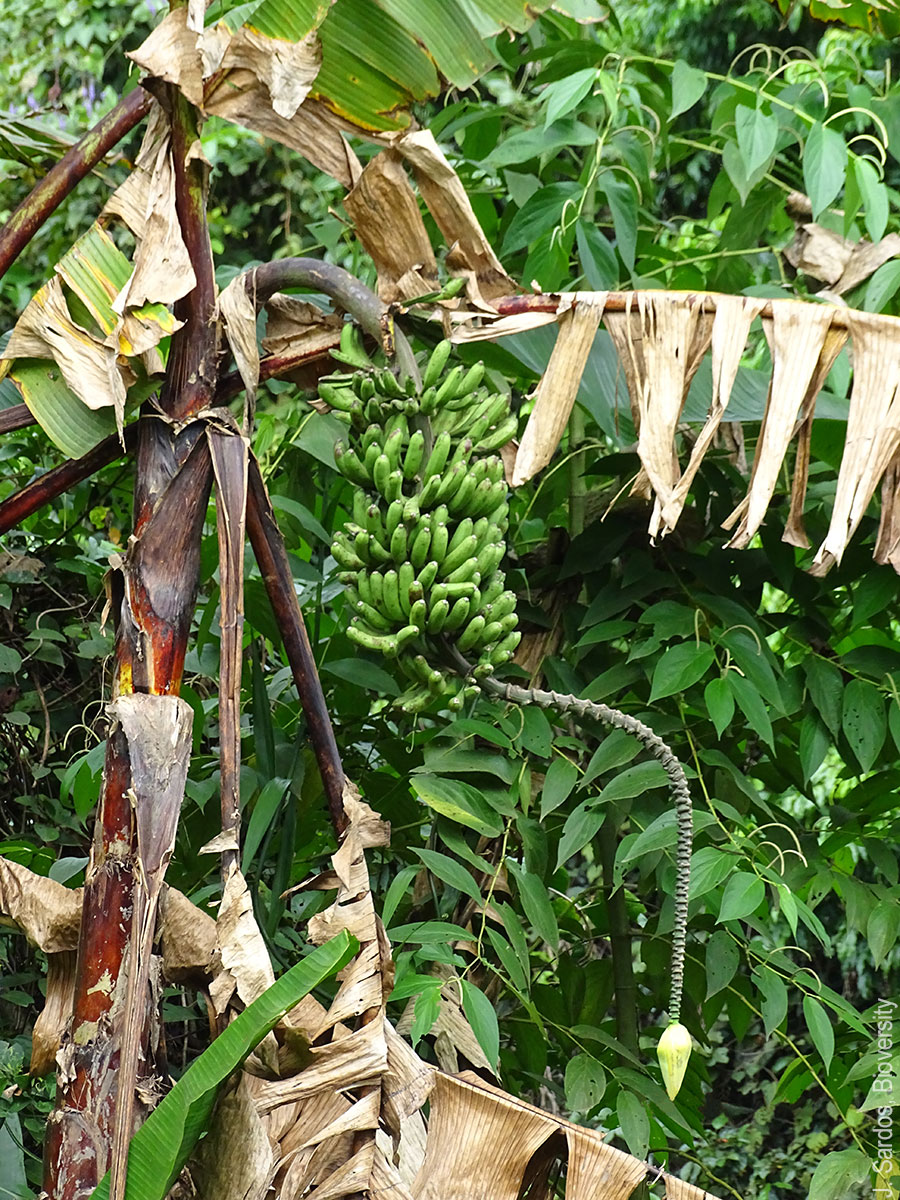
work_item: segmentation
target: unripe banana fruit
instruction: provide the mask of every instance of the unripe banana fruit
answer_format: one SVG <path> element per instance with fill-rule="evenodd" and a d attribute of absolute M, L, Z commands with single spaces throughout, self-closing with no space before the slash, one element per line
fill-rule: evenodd
<path fill-rule="evenodd" d="M 484 364 L 451 365 L 451 343 L 439 342 L 425 366 L 421 390 L 368 361 L 350 324 L 344 326 L 341 354 L 358 372 L 321 381 L 319 396 L 340 413 L 351 414 L 346 438 L 334 446 L 337 468 L 358 491 L 352 503 L 353 522 L 334 538 L 333 555 L 345 574 L 353 615 L 349 636 L 360 646 L 398 659 L 415 685 L 397 701 L 418 711 L 427 704 L 422 694 L 461 697 L 464 681 L 447 670 L 446 643 L 475 652 L 479 662 L 507 661 L 516 642 L 514 593 L 506 591 L 500 564 L 504 555 L 508 508 L 502 462 L 494 452 L 516 432 L 507 396 L 483 388 Z"/>

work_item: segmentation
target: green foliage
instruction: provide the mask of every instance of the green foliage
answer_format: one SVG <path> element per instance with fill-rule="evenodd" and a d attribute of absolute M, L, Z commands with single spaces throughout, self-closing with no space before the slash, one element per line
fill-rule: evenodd
<path fill-rule="evenodd" d="M 371 857 L 372 877 L 398 961 L 391 1015 L 407 1014 L 418 1050 L 428 1058 L 443 976 L 457 976 L 465 1012 L 506 1087 L 534 1099 L 545 1092 L 577 1119 L 609 1129 L 620 1146 L 674 1160 L 698 1183 L 747 1196 L 834 1198 L 864 1194 L 862 1163 L 874 1161 L 877 1000 L 897 992 L 900 891 L 897 862 L 900 707 L 896 575 L 871 563 L 874 514 L 826 581 L 807 575 L 808 556 L 779 541 L 785 494 L 750 551 L 727 551 L 720 526 L 746 490 L 740 443 L 706 458 L 679 533 L 651 548 L 642 503 L 623 500 L 599 519 L 636 473 L 632 426 L 610 343 L 599 337 L 579 400 L 585 435 L 512 499 L 507 567 L 532 652 L 550 686 L 616 705 L 650 722 L 690 767 L 696 831 L 684 1013 L 696 1046 L 676 1105 L 662 1089 L 653 1048 L 664 1026 L 676 836 L 663 777 L 632 740 L 474 697 L 459 714 L 403 715 L 394 679 L 347 637 L 351 602 L 329 548 L 333 534 L 353 517 L 353 491 L 335 468 L 333 446 L 342 426 L 310 407 L 311 394 L 288 382 L 263 385 L 255 441 L 283 529 L 348 773 L 392 826 L 392 847 Z M 807 191 L 817 220 L 854 241 L 897 230 L 898 94 L 877 39 L 796 25 L 813 57 L 735 56 L 757 37 L 758 9 L 673 5 L 654 46 L 637 39 L 658 8 L 620 6 L 621 23 L 581 24 L 555 10 L 526 35 L 496 40 L 502 67 L 437 111 L 422 110 L 463 176 L 479 216 L 512 274 L 547 288 L 645 286 L 809 295 L 822 281 L 792 275 L 782 255 L 796 228 L 785 202 L 792 188 Z M 17 558 L 0 562 L 0 852 L 77 885 L 102 766 L 100 694 L 110 635 L 101 622 L 102 572 L 128 532 L 127 468 L 114 466 L 29 521 L 4 544 Z M 242 725 L 243 863 L 272 956 L 284 968 L 303 950 L 301 925 L 328 897 L 282 893 L 322 867 L 333 847 L 322 790 L 260 575 L 248 556 Z M 278 149 L 216 121 L 203 134 L 213 166 L 213 240 L 223 280 L 249 261 L 319 249 L 371 281 L 374 272 L 339 216 L 339 190 Z M 202 581 L 184 694 L 195 709 L 195 749 L 171 881 L 202 905 L 217 894 L 214 862 L 197 850 L 217 832 L 218 587 L 214 520 L 204 532 Z M 40 1127 L 50 1093 L 21 1070 L 40 971 L 18 939 L 3 931 L 1 1177 L 37 1186 Z M 812 541 L 823 534 L 842 445 L 850 367 L 842 355 L 819 406 L 806 517 Z M 521 419 L 553 338 L 541 330 L 483 347 L 489 371 L 503 378 Z M 93 181 L 54 223 L 10 290 L 9 316 L 100 206 Z M 765 399 L 767 348 L 759 336 L 742 370 L 729 418 L 742 419 L 749 454 Z M 4 496 L 53 464 L 42 439 L 29 430 L 3 438 Z M 172 992 L 166 1015 L 182 1067 L 203 1048 L 203 1021 Z M 845 298 L 859 307 L 896 313 L 900 274 L 891 261 Z M 62 93 L 79 89 L 79 63 L 110 91 L 125 80 L 80 52 L 60 61 Z M 46 20 L 30 59 L 44 104 L 53 77 Z M 116 28 L 120 6 L 76 8 L 75 27 Z M 685 416 L 703 415 L 711 383 L 700 371 Z M 435 335 L 408 318 L 423 357 Z M 16 162 L 16 198 L 37 168 Z M 571 500 L 587 487 L 584 522 Z"/>

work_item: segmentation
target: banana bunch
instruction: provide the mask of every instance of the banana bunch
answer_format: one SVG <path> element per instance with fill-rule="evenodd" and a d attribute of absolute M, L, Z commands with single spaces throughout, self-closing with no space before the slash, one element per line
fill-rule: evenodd
<path fill-rule="evenodd" d="M 507 491 L 499 449 L 516 433 L 507 397 L 483 389 L 484 365 L 447 367 L 451 346 L 447 340 L 437 345 L 425 369 L 420 393 L 411 379 L 401 383 L 389 368 L 375 368 L 363 353 L 352 326 L 346 324 L 339 359 L 357 370 L 319 382 L 319 395 L 348 424 L 348 436 L 334 444 L 337 469 L 355 486 L 351 520 L 335 535 L 332 550 L 354 614 L 347 633 L 356 644 L 396 660 L 411 684 L 397 702 L 408 711 L 418 711 L 440 695 L 455 709 L 479 688 L 451 673 L 446 646 L 453 643 L 474 665 L 474 679 L 484 678 L 512 657 L 518 642 L 515 593 L 506 589 L 502 570 L 508 519 Z"/>

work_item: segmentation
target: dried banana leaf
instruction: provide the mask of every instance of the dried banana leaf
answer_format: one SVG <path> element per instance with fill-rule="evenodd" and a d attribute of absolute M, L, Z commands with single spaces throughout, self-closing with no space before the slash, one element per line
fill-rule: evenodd
<path fill-rule="evenodd" d="M 813 572 L 824 575 L 834 562 L 839 562 L 852 535 L 863 516 L 879 481 L 894 457 L 900 442 L 900 346 L 894 318 L 850 310 L 848 317 L 854 357 L 854 375 L 845 443 L 829 531 L 815 558 Z"/>
<path fill-rule="evenodd" d="M 757 444 L 748 494 L 723 524 L 727 529 L 740 522 L 728 545 L 738 548 L 746 548 L 763 521 L 774 491 L 791 438 L 797 426 L 813 409 L 816 397 L 845 339 L 839 329 L 830 340 L 829 335 L 834 309 L 828 306 L 812 307 L 803 301 L 786 301 L 773 306 L 773 317 L 764 321 L 772 352 L 773 371 L 766 411 Z"/>
<path fill-rule="evenodd" d="M 560 315 L 557 338 L 549 362 L 536 390 L 534 406 L 518 449 L 511 486 L 516 487 L 530 479 L 550 461 L 564 432 L 581 383 L 583 373 L 597 332 L 605 301 L 602 293 L 570 307 Z"/>

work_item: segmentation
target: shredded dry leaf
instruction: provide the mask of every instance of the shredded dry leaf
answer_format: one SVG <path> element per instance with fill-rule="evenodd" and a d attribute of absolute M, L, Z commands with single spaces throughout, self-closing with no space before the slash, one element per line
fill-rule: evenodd
<path fill-rule="evenodd" d="M 854 374 L 846 436 L 829 531 L 815 558 L 814 573 L 824 574 L 834 562 L 839 562 L 852 535 L 863 516 L 879 481 L 892 461 L 900 443 L 900 340 L 897 336 L 895 319 L 881 315 L 852 311 L 848 315 L 854 355 Z"/>
<path fill-rule="evenodd" d="M 728 544 L 737 548 L 746 547 L 761 525 L 773 494 L 787 449 L 798 422 L 805 419 L 807 404 L 810 410 L 843 341 L 829 343 L 827 356 L 823 359 L 834 310 L 830 306 L 812 307 L 801 301 L 785 301 L 773 307 L 773 316 L 763 321 L 772 351 L 773 371 L 765 413 L 756 448 L 752 474 L 747 496 L 722 525 L 731 529 L 737 520 L 741 521 Z"/>
<path fill-rule="evenodd" d="M 297 297 L 276 293 L 266 303 L 268 321 L 262 345 L 266 353 L 279 356 L 309 354 L 327 351 L 338 344 L 343 320 L 338 313 L 327 313 L 314 304 Z"/>
<path fill-rule="evenodd" d="M 416 197 L 397 151 L 382 151 L 370 160 L 359 179 L 344 200 L 344 206 L 355 225 L 357 235 L 375 263 L 378 277 L 378 292 L 384 303 L 403 302 L 439 289 L 437 265 Z"/>
<path fill-rule="evenodd" d="M 444 155 L 430 130 L 401 133 L 392 143 L 413 168 L 420 192 L 448 247 L 447 266 L 452 274 L 467 277 L 469 299 L 480 308 L 489 309 L 491 299 L 516 291 L 516 285 L 505 272 L 483 231 L 460 179 Z"/>
<path fill-rule="evenodd" d="M 257 1111 L 252 1097 L 252 1077 L 242 1072 L 217 1103 L 216 1119 L 208 1136 L 200 1142 L 193 1161 L 197 1168 L 191 1172 L 199 1200 L 262 1200 L 266 1196 L 275 1173 L 276 1159 L 265 1125 Z"/>
<path fill-rule="evenodd" d="M 563 434 L 576 398 L 605 304 L 605 297 L 601 292 L 596 298 L 586 299 L 561 313 L 557 338 L 547 367 L 536 389 L 535 403 L 518 450 L 512 480 L 512 487 L 519 486 L 531 478 L 549 462 Z"/>
<path fill-rule="evenodd" d="M 244 276 L 238 274 L 219 295 L 218 304 L 226 338 L 245 389 L 248 404 L 252 407 L 259 382 L 260 364 L 257 337 L 257 314 L 252 298 L 248 293 Z"/>
<path fill-rule="evenodd" d="M 107 211 L 114 211 L 128 222 L 137 241 L 132 274 L 113 306 L 121 315 L 148 302 L 171 304 L 189 293 L 196 284 L 196 278 L 182 234 L 175 204 L 175 175 L 168 118 L 159 105 L 153 105 L 136 165 L 136 170 L 107 204 Z"/>
<path fill-rule="evenodd" d="M 315 34 L 293 44 L 270 39 L 243 28 L 233 35 L 221 24 L 201 32 L 191 27 L 186 8 L 172 10 L 131 57 L 149 76 L 176 84 L 195 107 L 208 114 L 231 120 L 295 150 L 349 188 L 363 170 L 341 132 L 353 128 L 307 95 L 319 69 L 321 51 Z"/>
<path fill-rule="evenodd" d="M 782 540 L 802 548 L 807 548 L 810 544 L 805 529 L 803 514 L 809 470 L 811 440 L 816 398 L 824 383 L 830 370 L 847 339 L 848 331 L 832 324 L 827 330 L 817 366 L 803 403 L 796 436 L 796 449 L 789 514 Z"/>
<path fill-rule="evenodd" d="M 456 325 L 450 339 L 456 344 L 483 341 L 493 341 L 508 335 L 527 332 L 546 325 L 556 323 L 559 319 L 556 314 L 547 312 L 525 312 L 509 316 L 492 318 L 489 313 L 465 311 L 452 314 L 451 321 Z M 474 324 L 475 319 L 480 323 Z"/>
<path fill-rule="evenodd" d="M 897 494 L 900 489 L 900 454 L 896 454 L 882 480 L 881 515 L 874 556 L 876 563 L 891 565 L 900 573 L 900 501 Z"/>
<path fill-rule="evenodd" d="M 690 460 L 672 492 L 670 501 L 662 505 L 662 534 L 674 529 L 682 511 L 691 485 L 706 452 L 712 444 L 728 405 L 752 322 L 764 306 L 765 301 L 751 297 L 719 296 L 717 300 L 711 335 L 712 383 L 712 396 L 709 412 L 704 425 L 692 449 Z"/>

